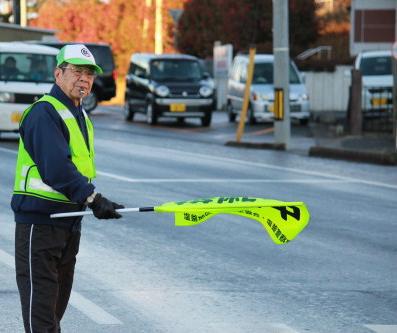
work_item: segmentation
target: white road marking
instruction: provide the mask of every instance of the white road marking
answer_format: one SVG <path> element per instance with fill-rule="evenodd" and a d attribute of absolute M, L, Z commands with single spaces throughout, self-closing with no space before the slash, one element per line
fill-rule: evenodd
<path fill-rule="evenodd" d="M 107 312 L 97 305 L 77 292 L 72 291 L 70 299 L 70 304 L 74 307 L 80 311 L 89 318 L 98 324 L 105 325 L 122 325 L 121 321 Z M 15 260 L 13 256 L 4 251 L 0 249 L 0 261 L 15 271 Z"/>
<path fill-rule="evenodd" d="M 221 157 L 212 155 L 188 152 L 174 149 L 156 147 L 155 150 L 166 153 L 169 157 L 176 154 L 183 155 L 186 159 L 187 155 L 200 160 L 206 160 L 222 162 L 222 163 L 247 166 L 270 169 L 280 171 L 287 171 L 305 175 L 322 177 L 325 178 L 332 178 L 345 181 L 386 188 L 397 189 L 397 185 L 374 181 L 370 181 L 363 179 L 350 177 L 346 177 L 323 172 L 286 167 L 258 162 L 246 161 L 225 157 Z M 153 151 L 154 147 L 140 144 L 133 144 L 129 143 L 129 146 L 135 146 L 139 148 L 146 148 L 147 151 Z M 100 144 L 104 142 L 106 147 L 107 140 L 99 139 L 96 141 Z M 132 153 L 135 149 L 129 149 Z"/>
<path fill-rule="evenodd" d="M 122 323 L 121 321 L 104 310 L 91 301 L 80 294 L 78 292 L 72 291 L 70 299 L 70 304 L 79 310 L 87 316 L 98 324 L 107 325 L 121 325 Z"/>
<path fill-rule="evenodd" d="M 357 178 L 340 176 L 332 174 L 327 173 L 308 170 L 305 170 L 268 164 L 259 162 L 243 161 L 231 158 L 208 155 L 197 153 L 186 152 L 167 148 L 157 148 L 155 149 L 172 154 L 182 154 L 185 156 L 191 156 L 200 159 L 208 158 L 215 161 L 226 163 L 243 165 L 271 169 L 281 171 L 285 171 L 312 176 L 317 176 L 325 178 L 331 178 L 336 179 L 341 181 L 350 182 L 386 188 L 397 189 L 397 185 L 390 184 L 362 179 Z M 117 179 L 124 180 L 128 179 L 128 177 L 119 176 L 108 173 L 98 171 L 98 174 L 109 175 L 113 176 L 111 178 L 121 177 Z M 5 148 L 0 147 L 0 151 L 16 154 L 18 153 L 13 150 Z M 152 146 L 141 145 L 131 144 L 139 147 L 145 147 L 148 149 L 154 150 Z M 96 141 L 102 142 L 107 141 L 99 139 Z"/>
<path fill-rule="evenodd" d="M 364 326 L 377 333 L 397 333 L 397 325 L 364 325 Z"/>
<path fill-rule="evenodd" d="M 6 148 L 0 147 L 0 151 L 2 151 L 8 153 L 12 153 L 16 155 L 17 155 L 18 151 Z"/>
<path fill-rule="evenodd" d="M 0 262 L 4 263 L 7 266 L 14 270 L 15 268 L 15 261 L 13 256 L 4 251 L 0 249 Z"/>
<path fill-rule="evenodd" d="M 136 183 L 342 183 L 350 182 L 344 180 L 322 179 L 256 179 L 243 179 L 221 178 L 187 178 L 183 179 L 173 178 L 131 178 L 117 175 L 112 173 L 97 171 L 97 174 L 107 177 L 127 182 Z"/>

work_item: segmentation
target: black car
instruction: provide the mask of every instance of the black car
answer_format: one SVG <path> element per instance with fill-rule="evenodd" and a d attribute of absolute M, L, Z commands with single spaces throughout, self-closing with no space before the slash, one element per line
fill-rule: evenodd
<path fill-rule="evenodd" d="M 106 101 L 116 96 L 116 83 L 115 66 L 111 48 L 108 44 L 98 43 L 82 43 L 86 45 L 93 55 L 97 63 L 103 70 L 103 74 L 97 76 L 94 82 L 91 94 L 83 99 L 83 104 L 85 111 L 89 112 L 95 109 L 99 101 Z M 76 42 L 39 41 L 34 41 L 34 43 L 55 47 L 59 49 L 68 44 L 72 44 Z"/>
<path fill-rule="evenodd" d="M 148 123 L 154 125 L 160 117 L 168 117 L 175 118 L 182 121 L 186 118 L 200 118 L 202 126 L 209 126 L 211 122 L 212 114 L 214 107 L 214 87 L 213 82 L 208 73 L 203 70 L 198 58 L 189 55 L 177 54 L 159 55 L 138 53 L 132 55 L 126 84 L 125 103 L 124 109 L 125 113 L 125 117 L 127 121 L 132 121 L 136 112 L 142 112 L 146 114 Z"/>

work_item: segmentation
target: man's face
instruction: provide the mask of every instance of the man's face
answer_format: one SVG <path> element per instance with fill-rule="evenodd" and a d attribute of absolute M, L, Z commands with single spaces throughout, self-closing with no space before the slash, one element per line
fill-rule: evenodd
<path fill-rule="evenodd" d="M 77 107 L 79 105 L 81 98 L 86 96 L 90 93 L 95 77 L 95 71 L 91 67 L 87 66 L 80 66 L 69 64 L 67 66 L 62 68 L 55 68 L 55 82 L 63 91 L 74 103 Z"/>

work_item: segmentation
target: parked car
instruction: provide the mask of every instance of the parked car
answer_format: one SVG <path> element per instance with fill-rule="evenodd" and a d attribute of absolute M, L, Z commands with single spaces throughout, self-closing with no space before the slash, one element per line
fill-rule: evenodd
<path fill-rule="evenodd" d="M 254 62 L 254 72 L 251 87 L 249 104 L 247 118 L 250 124 L 254 124 L 258 120 L 272 121 L 274 117 L 273 113 L 274 95 L 274 83 L 273 79 L 274 65 L 274 56 L 270 54 L 256 54 Z M 247 78 L 247 71 L 249 59 L 248 55 L 238 55 L 233 59 L 232 69 L 228 81 L 228 87 L 227 102 L 226 106 L 229 119 L 230 122 L 234 122 L 236 118 L 240 113 L 243 105 L 244 92 Z M 290 83 L 289 87 L 290 93 L 290 118 L 299 120 L 301 124 L 306 124 L 310 118 L 309 107 L 309 98 L 304 84 L 302 79 L 303 77 L 299 72 L 295 64 L 291 60 L 289 71 Z"/>
<path fill-rule="evenodd" d="M 365 111 L 371 111 L 392 109 L 392 90 L 393 86 L 392 63 L 391 58 L 392 56 L 391 51 L 366 51 L 358 54 L 355 61 L 355 69 L 360 70 L 362 77 L 362 109 Z"/>
<path fill-rule="evenodd" d="M 176 118 L 182 121 L 186 118 L 200 118 L 202 126 L 210 126 L 214 104 L 214 87 L 213 82 L 208 73 L 204 72 L 198 58 L 189 55 L 177 54 L 160 55 L 136 53 L 131 56 L 130 66 L 126 80 L 125 104 L 124 108 L 126 121 L 132 121 L 136 112 L 146 113 L 147 123 L 155 125 L 160 117 L 169 117 Z"/>
<path fill-rule="evenodd" d="M 53 72 L 56 65 L 56 55 L 59 51 L 55 48 L 39 45 L 35 45 L 19 42 L 0 42 L 0 132 L 17 132 L 19 127 L 19 122 L 23 112 L 28 106 L 40 98 L 44 94 L 49 92 L 54 82 L 54 77 Z"/>
<path fill-rule="evenodd" d="M 108 44 L 100 43 L 84 43 L 93 55 L 97 63 L 103 70 L 103 74 L 96 76 L 91 93 L 83 99 L 83 106 L 86 112 L 90 112 L 97 107 L 98 102 L 107 101 L 116 96 L 116 76 L 114 60 L 111 48 Z M 74 42 L 43 41 L 42 41 L 34 41 L 32 42 L 53 47 L 60 49 L 67 44 L 73 44 Z"/>

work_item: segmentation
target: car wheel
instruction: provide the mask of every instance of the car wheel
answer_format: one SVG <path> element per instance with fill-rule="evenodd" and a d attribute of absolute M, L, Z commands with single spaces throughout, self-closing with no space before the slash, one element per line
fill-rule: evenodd
<path fill-rule="evenodd" d="M 248 111 L 248 122 L 251 126 L 252 125 L 256 124 L 256 119 L 254 115 L 254 112 L 251 106 L 249 106 Z"/>
<path fill-rule="evenodd" d="M 204 117 L 201 118 L 201 123 L 203 127 L 209 127 L 211 123 L 212 116 L 212 112 L 209 112 L 205 114 Z"/>
<path fill-rule="evenodd" d="M 226 107 L 229 121 L 230 122 L 232 123 L 235 122 L 236 118 L 236 114 L 233 112 L 233 108 L 230 101 L 229 100 Z"/>
<path fill-rule="evenodd" d="M 88 113 L 95 109 L 96 108 L 98 103 L 98 99 L 96 93 L 92 91 L 89 95 L 84 98 L 82 103 L 84 110 Z"/>
<path fill-rule="evenodd" d="M 305 126 L 308 124 L 309 120 L 308 118 L 304 118 L 299 120 L 299 124 Z"/>
<path fill-rule="evenodd" d="M 147 122 L 148 124 L 153 125 L 157 124 L 157 116 L 155 112 L 152 104 L 150 103 L 149 102 L 146 106 L 146 110 Z"/>
<path fill-rule="evenodd" d="M 134 112 L 133 112 L 129 103 L 127 99 L 126 98 L 123 109 L 126 121 L 133 121 L 134 116 Z"/>

